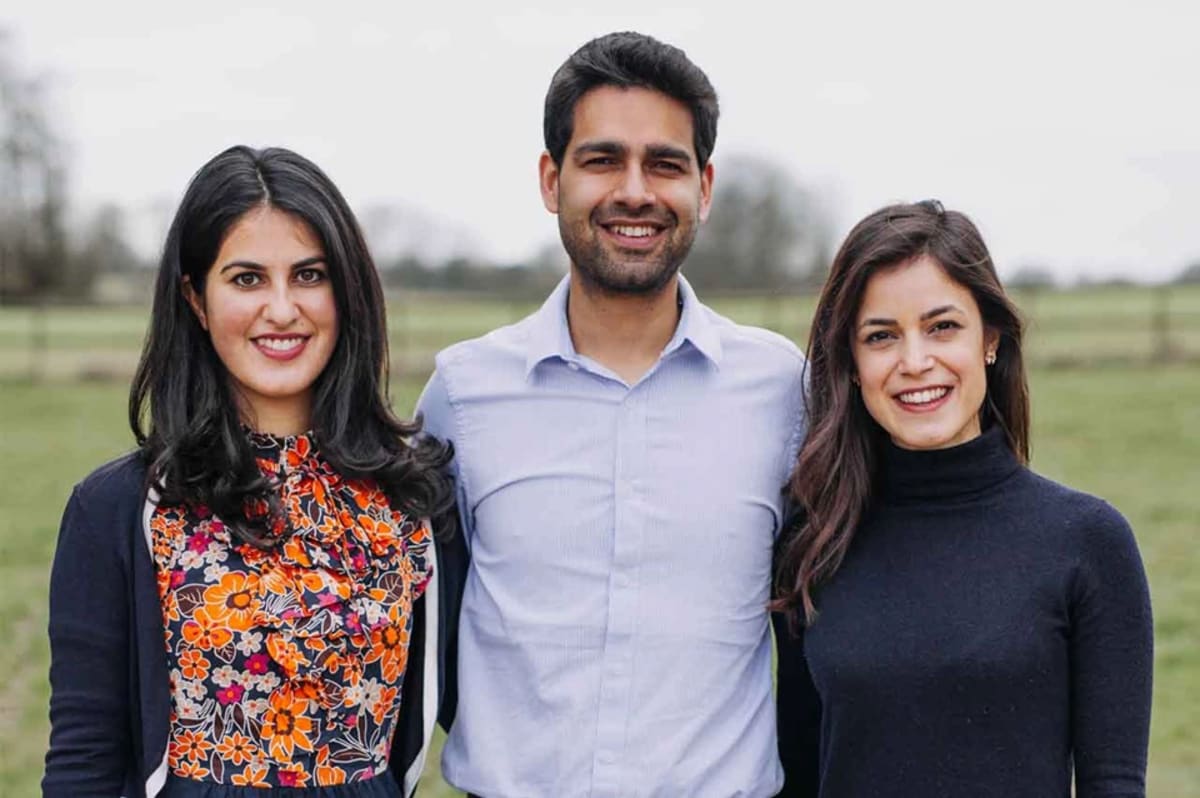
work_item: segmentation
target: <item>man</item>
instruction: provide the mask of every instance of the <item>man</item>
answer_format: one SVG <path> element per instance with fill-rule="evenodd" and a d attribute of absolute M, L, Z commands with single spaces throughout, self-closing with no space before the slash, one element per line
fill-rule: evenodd
<path fill-rule="evenodd" d="M 584 44 L 555 74 L 546 99 L 540 183 L 544 204 L 557 218 L 571 270 L 539 311 L 516 324 L 444 350 L 419 404 L 430 433 L 454 441 L 461 519 L 472 556 L 459 627 L 459 705 L 443 756 L 444 777 L 459 788 L 489 798 L 544 796 L 770 796 L 782 783 L 776 743 L 767 606 L 773 543 L 781 522 L 781 492 L 802 435 L 802 356 L 790 342 L 769 332 L 737 326 L 702 305 L 678 271 L 710 207 L 714 172 L 709 160 L 716 134 L 718 100 L 706 76 L 680 50 L 642 35 L 618 32 Z"/>

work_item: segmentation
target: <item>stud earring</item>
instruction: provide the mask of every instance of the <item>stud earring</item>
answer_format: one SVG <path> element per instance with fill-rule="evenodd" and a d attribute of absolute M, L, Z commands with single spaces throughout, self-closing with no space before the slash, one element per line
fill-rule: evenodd
<path fill-rule="evenodd" d="M 860 385 L 860 380 L 858 376 L 856 375 L 852 375 L 851 378 L 852 383 L 857 386 Z"/>
<path fill-rule="evenodd" d="M 994 365 L 997 359 L 997 355 L 995 349 L 986 353 L 985 358 L 985 364 L 989 366 Z"/>

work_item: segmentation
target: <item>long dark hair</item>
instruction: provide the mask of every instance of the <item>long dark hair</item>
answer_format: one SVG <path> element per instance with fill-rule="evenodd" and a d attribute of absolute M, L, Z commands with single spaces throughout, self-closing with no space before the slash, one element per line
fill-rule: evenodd
<path fill-rule="evenodd" d="M 925 255 L 934 259 L 951 279 L 968 289 L 979 307 L 985 327 L 999 335 L 995 364 L 988 367 L 986 399 L 980 411 L 982 427 L 1000 424 L 1012 450 L 1021 462 L 1028 462 L 1029 397 L 1021 346 L 1023 327 L 1018 311 L 1004 292 L 987 249 L 976 226 L 962 213 L 945 210 L 936 200 L 888 206 L 866 217 L 853 228 L 835 257 L 814 315 L 807 351 L 809 432 L 788 487 L 797 512 L 793 532 L 782 544 L 774 609 L 801 613 L 808 624 L 816 618 L 813 590 L 836 572 L 875 493 L 878 463 L 885 433 L 869 414 L 851 379 L 856 372 L 852 351 L 854 325 L 869 278 L 876 272 Z"/>
<path fill-rule="evenodd" d="M 420 422 L 403 422 L 390 411 L 385 307 L 378 276 L 359 226 L 339 190 L 315 164 L 287 149 L 235 146 L 215 156 L 194 175 L 170 226 L 158 273 L 149 328 L 129 399 L 129 422 L 148 466 L 148 481 L 164 504 L 205 505 L 221 518 L 239 540 L 268 548 L 280 540 L 270 529 L 280 510 L 275 486 L 261 474 L 241 422 L 227 372 L 183 294 L 184 278 L 202 296 L 206 277 L 232 225 L 253 209 L 270 206 L 304 221 L 321 243 L 335 298 L 340 332 L 330 360 L 314 384 L 312 430 L 323 455 L 345 478 L 374 478 L 397 510 L 435 519 L 439 528 L 450 524 L 453 491 L 443 468 L 452 456 L 448 447 L 420 433 Z M 265 505 L 271 512 L 247 514 L 246 507 Z"/>

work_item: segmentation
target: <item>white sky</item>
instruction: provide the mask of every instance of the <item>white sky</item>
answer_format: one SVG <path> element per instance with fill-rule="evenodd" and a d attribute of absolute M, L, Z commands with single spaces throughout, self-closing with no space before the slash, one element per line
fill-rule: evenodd
<path fill-rule="evenodd" d="M 109 199 L 138 212 L 141 245 L 155 247 L 189 176 L 213 154 L 233 143 L 288 145 L 322 165 L 357 209 L 380 203 L 416 208 L 442 236 L 462 234 L 454 246 L 505 261 L 520 261 L 558 234 L 537 193 L 535 165 L 541 149 L 541 106 L 552 71 L 583 41 L 614 29 L 639 29 L 682 47 L 705 70 L 721 95 L 722 113 L 714 163 L 737 152 L 769 156 L 826 199 L 839 239 L 855 220 L 887 202 L 934 197 L 971 215 L 982 228 L 1002 272 L 1035 262 L 1063 277 L 1127 275 L 1146 280 L 1170 277 L 1200 254 L 1200 4 L 1191 0 L 991 2 L 693 2 L 677 5 L 605 3 L 577 12 L 571 4 L 290 2 L 277 9 L 253 3 L 80 2 L 64 0 L 15 0 L 0 12 L 0 24 L 15 33 L 21 62 L 54 75 L 56 111 L 71 148 L 73 193 L 84 208 Z"/>

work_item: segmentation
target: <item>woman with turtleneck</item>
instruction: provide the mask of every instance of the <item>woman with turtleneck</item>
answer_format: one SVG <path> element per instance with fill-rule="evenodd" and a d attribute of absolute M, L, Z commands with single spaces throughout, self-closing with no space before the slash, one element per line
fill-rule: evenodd
<path fill-rule="evenodd" d="M 780 546 L 776 628 L 779 650 L 779 739 L 788 796 L 907 798 L 934 796 L 1053 796 L 1086 798 L 1144 796 L 1151 693 L 1152 627 L 1147 584 L 1133 534 L 1121 514 L 1101 500 L 1055 483 L 1028 470 L 1029 411 L 1019 315 L 1005 295 L 979 232 L 966 216 L 930 201 L 884 208 L 858 223 L 840 249 L 816 311 L 810 342 L 809 435 L 789 487 L 796 510 L 793 532 Z"/>
<path fill-rule="evenodd" d="M 444 470 L 450 451 L 393 415 L 387 401 L 386 322 L 380 284 L 362 235 L 342 195 L 317 166 L 289 150 L 233 147 L 206 163 L 190 182 L 170 229 L 162 257 L 146 343 L 130 397 L 130 421 L 139 449 L 95 471 L 76 487 L 64 515 L 50 585 L 51 735 L 43 786 L 44 796 L 125 796 L 141 798 L 247 798 L 285 793 L 292 798 L 394 798 L 413 795 L 438 713 L 446 723 L 453 712 L 451 684 L 442 676 L 466 563 L 460 540 L 441 528 L 453 494 Z"/>

